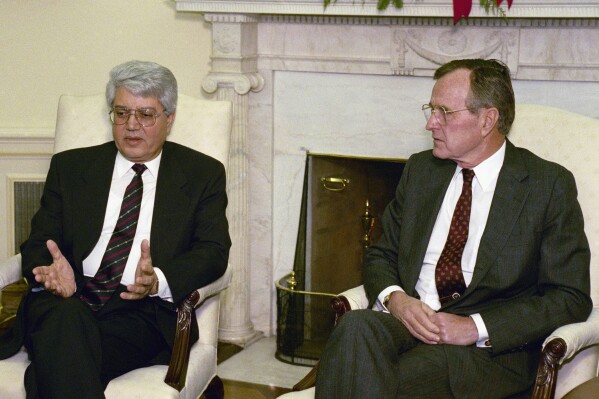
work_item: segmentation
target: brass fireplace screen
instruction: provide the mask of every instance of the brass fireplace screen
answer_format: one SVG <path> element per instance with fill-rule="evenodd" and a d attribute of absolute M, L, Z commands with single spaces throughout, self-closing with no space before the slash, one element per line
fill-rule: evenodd
<path fill-rule="evenodd" d="M 293 272 L 277 281 L 277 347 L 276 356 L 279 360 L 290 363 L 309 366 L 316 363 L 334 326 L 334 314 L 330 307 L 330 299 L 336 294 L 361 284 L 362 278 L 362 258 L 364 249 L 379 238 L 382 232 L 379 221 L 384 209 L 393 197 L 406 160 L 350 157 L 307 153 L 298 234 L 296 245 Z"/>

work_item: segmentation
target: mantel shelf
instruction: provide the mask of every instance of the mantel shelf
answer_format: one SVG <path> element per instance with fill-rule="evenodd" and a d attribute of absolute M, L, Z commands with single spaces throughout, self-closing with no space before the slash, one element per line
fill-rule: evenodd
<path fill-rule="evenodd" d="M 405 0 L 403 8 L 397 9 L 390 5 L 385 11 L 379 11 L 376 7 L 376 0 L 339 0 L 324 9 L 323 0 L 289 0 L 285 1 L 267 0 L 248 0 L 242 1 L 220 0 L 176 0 L 178 11 L 209 13 L 278 15 L 296 15 L 343 16 L 396 17 L 411 17 L 424 18 L 453 17 L 453 8 L 451 0 Z M 594 19 L 599 18 L 599 0 L 516 0 L 508 11 L 507 2 L 503 2 L 502 7 L 506 12 L 507 18 L 574 19 Z M 483 8 L 478 5 L 478 1 L 474 1 L 470 17 L 479 18 L 502 18 L 492 13 L 487 14 Z"/>

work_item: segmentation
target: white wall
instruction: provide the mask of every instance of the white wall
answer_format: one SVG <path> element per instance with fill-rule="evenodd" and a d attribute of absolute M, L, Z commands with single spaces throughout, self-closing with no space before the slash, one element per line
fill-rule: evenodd
<path fill-rule="evenodd" d="M 133 59 L 155 61 L 171 69 L 177 78 L 180 93 L 202 97 L 201 82 L 209 71 L 211 47 L 211 26 L 203 20 L 202 14 L 176 12 L 174 0 L 0 0 L 0 260 L 14 253 L 12 239 L 12 181 L 44 180 L 52 150 L 58 97 L 62 94 L 85 95 L 104 92 L 109 70 L 115 65 Z"/>
<path fill-rule="evenodd" d="M 0 8 L 0 135 L 54 127 L 58 96 L 64 93 L 82 95 L 103 92 L 111 68 L 119 63 L 133 59 L 154 61 L 170 68 L 178 79 L 180 92 L 201 97 L 201 79 L 208 73 L 211 47 L 210 25 L 204 22 L 200 14 L 176 12 L 174 0 L 1 0 Z"/>

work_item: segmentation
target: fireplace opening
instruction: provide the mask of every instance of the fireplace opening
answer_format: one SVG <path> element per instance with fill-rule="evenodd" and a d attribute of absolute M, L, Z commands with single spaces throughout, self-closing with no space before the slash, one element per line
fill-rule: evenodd
<path fill-rule="evenodd" d="M 334 313 L 330 306 L 330 301 L 335 295 L 362 283 L 362 258 L 364 250 L 382 235 L 380 220 L 386 206 L 392 199 L 405 165 L 406 159 L 389 159 L 307 153 L 299 224 L 294 261 L 293 272 L 277 281 L 277 346 L 276 357 L 283 362 L 310 366 L 316 363 L 334 326 Z"/>

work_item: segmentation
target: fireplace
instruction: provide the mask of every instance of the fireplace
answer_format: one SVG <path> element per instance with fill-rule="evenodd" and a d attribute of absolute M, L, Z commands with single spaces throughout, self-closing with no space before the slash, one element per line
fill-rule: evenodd
<path fill-rule="evenodd" d="M 599 118 L 599 47 L 599 0 L 515 0 L 506 20 L 489 17 L 474 3 L 470 19 L 453 26 L 451 0 L 405 0 L 403 10 L 376 11 L 375 0 L 360 1 L 340 0 L 323 11 L 321 0 L 284 1 L 250 0 L 242 2 L 223 0 L 176 0 L 178 11 L 203 13 L 203 19 L 213 26 L 212 71 L 202 82 L 206 92 L 233 102 L 235 116 L 230 166 L 228 173 L 229 213 L 233 243 L 230 260 L 234 279 L 221 308 L 221 339 L 245 345 L 260 335 L 258 331 L 274 335 L 276 328 L 276 291 L 273 284 L 292 271 L 298 223 L 306 152 L 382 158 L 408 158 L 411 154 L 431 147 L 430 134 L 425 131 L 420 106 L 429 101 L 433 71 L 448 59 L 470 57 L 499 58 L 511 68 L 518 103 L 546 104 Z"/>
<path fill-rule="evenodd" d="M 304 170 L 301 203 L 292 273 L 277 281 L 277 345 L 276 358 L 293 364 L 312 365 L 319 357 L 334 326 L 334 314 L 331 310 L 330 301 L 334 295 L 362 284 L 362 261 L 364 250 L 381 236 L 382 230 L 380 221 L 387 204 L 392 200 L 405 164 L 405 159 L 389 159 L 354 157 L 307 153 Z"/>

